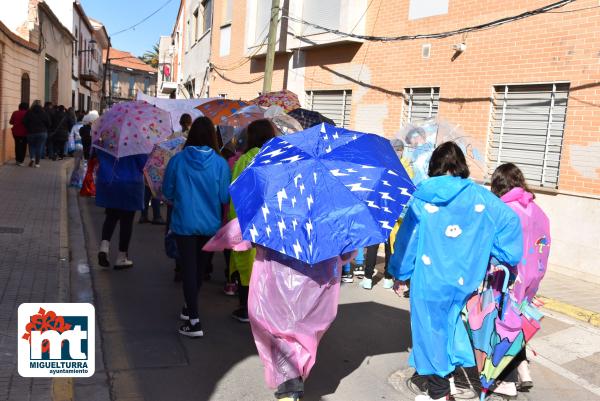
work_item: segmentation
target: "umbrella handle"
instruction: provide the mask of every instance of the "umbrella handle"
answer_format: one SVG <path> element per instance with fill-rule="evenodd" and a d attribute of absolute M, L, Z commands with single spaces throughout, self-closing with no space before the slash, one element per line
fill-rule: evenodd
<path fill-rule="evenodd" d="M 510 276 L 510 272 L 509 270 L 506 266 L 502 265 L 499 266 L 504 272 L 504 280 L 502 290 L 503 293 L 506 293 L 508 289 L 509 280 Z"/>

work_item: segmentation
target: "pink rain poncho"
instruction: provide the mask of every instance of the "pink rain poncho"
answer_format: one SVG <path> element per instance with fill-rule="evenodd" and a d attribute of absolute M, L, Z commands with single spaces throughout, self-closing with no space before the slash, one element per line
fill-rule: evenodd
<path fill-rule="evenodd" d="M 336 317 L 340 286 L 340 276 L 339 267 L 345 262 L 338 258 L 332 258 L 312 266 L 258 245 L 251 277 L 248 310 L 253 335 L 259 355 L 264 365 L 267 385 L 273 388 L 288 380 L 299 377 L 306 379 L 316 360 L 317 347 L 322 337 Z"/>
<path fill-rule="evenodd" d="M 531 302 L 536 294 L 540 283 L 545 274 L 547 266 L 551 241 L 548 218 L 538 205 L 533 200 L 533 195 L 522 188 L 514 188 L 500 198 L 520 217 L 523 234 L 523 257 L 517 266 L 518 272 L 512 293 L 516 301 L 520 303 L 526 299 Z"/>

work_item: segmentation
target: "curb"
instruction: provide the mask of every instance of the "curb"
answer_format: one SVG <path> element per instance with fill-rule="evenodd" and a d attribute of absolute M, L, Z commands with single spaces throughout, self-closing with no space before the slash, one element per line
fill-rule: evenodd
<path fill-rule="evenodd" d="M 70 243 L 69 238 L 70 236 L 68 223 L 67 178 L 69 170 L 68 163 L 64 163 L 60 168 L 60 176 L 59 185 L 61 186 L 60 193 L 60 215 L 59 230 L 60 242 L 59 259 L 58 302 L 70 302 Z M 72 378 L 52 378 L 52 385 L 51 396 L 53 401 L 72 401 L 74 398 L 74 384 Z"/>
<path fill-rule="evenodd" d="M 563 314 L 578 320 L 583 321 L 596 327 L 600 327 L 600 313 L 592 311 L 566 303 L 555 299 L 546 297 L 542 295 L 536 297 L 543 302 L 543 307 L 549 310 Z"/>

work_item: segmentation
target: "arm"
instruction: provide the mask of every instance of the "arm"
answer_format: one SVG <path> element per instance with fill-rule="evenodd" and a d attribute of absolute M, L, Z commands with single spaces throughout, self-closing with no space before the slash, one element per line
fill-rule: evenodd
<path fill-rule="evenodd" d="M 496 227 L 496 233 L 492 247 L 491 255 L 503 263 L 512 266 L 517 265 L 521 260 L 523 253 L 523 244 L 522 229 L 519 218 L 515 212 L 503 203 L 499 203 L 500 211 L 495 219 Z"/>
<path fill-rule="evenodd" d="M 416 256 L 418 244 L 419 220 L 415 209 L 416 203 L 413 201 L 396 237 L 394 248 L 394 252 L 390 259 L 388 267 L 388 272 L 398 280 L 406 281 L 410 278 L 414 270 L 416 260 Z"/>
<path fill-rule="evenodd" d="M 162 189 L 163 196 L 169 201 L 173 201 L 175 196 L 175 178 L 176 174 L 175 163 L 174 164 L 175 156 L 169 162 L 166 169 L 163 180 Z"/>
<path fill-rule="evenodd" d="M 9 124 L 14 125 L 15 125 L 16 121 L 15 120 L 15 116 L 16 112 L 13 112 L 10 118 L 9 123 Z"/>
<path fill-rule="evenodd" d="M 231 181 L 231 173 L 227 163 L 223 158 L 223 163 L 220 164 L 219 189 L 219 198 L 221 204 L 225 204 L 229 203 L 230 199 L 229 192 L 229 185 Z"/>

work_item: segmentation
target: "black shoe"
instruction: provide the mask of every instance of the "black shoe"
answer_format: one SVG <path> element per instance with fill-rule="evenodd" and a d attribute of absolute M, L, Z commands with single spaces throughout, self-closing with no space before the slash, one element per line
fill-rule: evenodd
<path fill-rule="evenodd" d="M 189 321 L 179 327 L 179 333 L 185 336 L 192 338 L 196 338 L 203 337 L 204 334 L 202 328 L 201 324 L 199 322 L 192 325 Z"/>
<path fill-rule="evenodd" d="M 182 280 L 182 275 L 181 271 L 175 270 L 174 273 L 174 277 L 173 281 L 176 282 L 181 282 Z"/>
<path fill-rule="evenodd" d="M 149 220 L 147 216 L 141 215 L 138 221 L 139 224 L 142 224 L 149 223 Z"/>
<path fill-rule="evenodd" d="M 352 283 L 354 280 L 352 272 L 348 271 L 350 272 L 344 272 L 341 277 L 341 281 L 344 283 Z"/>
<path fill-rule="evenodd" d="M 364 278 L 365 272 L 364 266 L 362 265 L 357 265 L 354 267 L 353 274 L 359 279 L 360 279 Z"/>
<path fill-rule="evenodd" d="M 157 218 L 153 218 L 151 224 L 156 225 L 164 225 L 167 223 L 161 218 L 163 217 L 159 217 Z"/>
<path fill-rule="evenodd" d="M 31 160 L 28 165 L 30 167 L 34 167 L 34 160 Z"/>
<path fill-rule="evenodd" d="M 236 310 L 231 314 L 231 317 L 243 323 L 247 323 L 249 322 L 249 318 L 247 308 L 240 308 Z"/>
<path fill-rule="evenodd" d="M 189 313 L 187 309 L 187 308 L 183 307 L 181 311 L 179 316 L 180 320 L 187 321 L 191 320 L 190 319 L 189 317 Z"/>
<path fill-rule="evenodd" d="M 108 254 L 105 252 L 99 252 L 98 255 L 98 264 L 103 267 L 110 267 L 110 263 L 108 259 Z"/>

